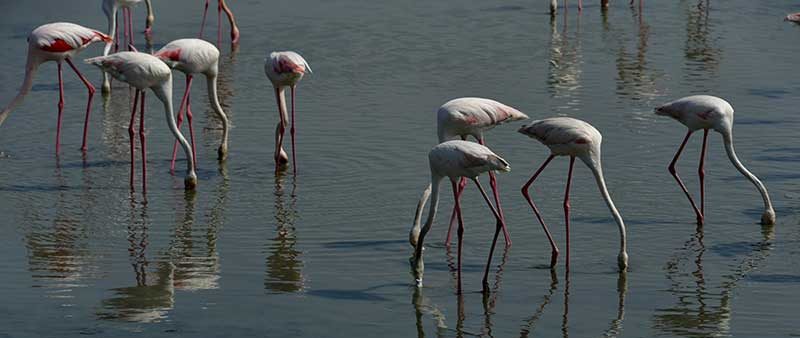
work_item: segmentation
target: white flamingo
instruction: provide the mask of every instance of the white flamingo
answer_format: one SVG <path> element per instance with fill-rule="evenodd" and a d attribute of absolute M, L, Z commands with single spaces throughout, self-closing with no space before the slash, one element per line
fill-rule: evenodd
<path fill-rule="evenodd" d="M 493 100 L 483 98 L 465 97 L 451 100 L 442 105 L 437 111 L 437 124 L 439 143 L 456 139 L 466 140 L 468 136 L 474 137 L 479 144 L 486 146 L 484 132 L 492 129 L 498 125 L 510 122 L 528 119 L 527 115 L 514 108 Z M 489 171 L 490 182 L 496 207 L 500 216 L 504 218 L 495 176 L 493 172 Z M 451 234 L 456 215 L 455 209 L 453 211 L 450 220 L 445 242 L 446 246 L 450 244 Z M 503 226 L 503 232 L 506 245 L 511 245 L 511 240 L 507 228 Z M 458 196 L 468 181 L 462 177 L 458 185 L 459 191 Z"/>
<path fill-rule="evenodd" d="M 223 160 L 227 157 L 229 122 L 227 116 L 220 105 L 217 90 L 217 80 L 219 72 L 219 50 L 211 43 L 198 39 L 179 39 L 169 43 L 154 54 L 169 66 L 182 72 L 186 75 L 186 89 L 182 99 L 178 113 L 177 124 L 179 129 L 183 119 L 183 112 L 185 107 L 189 126 L 193 157 L 194 162 L 197 163 L 195 141 L 192 124 L 193 116 L 191 109 L 190 90 L 194 74 L 202 74 L 206 77 L 208 93 L 211 106 L 222 122 L 223 126 L 222 140 L 218 150 L 218 159 Z M 173 148 L 171 170 L 174 170 L 178 142 L 176 141 Z"/>
<path fill-rule="evenodd" d="M 488 274 L 495 246 L 500 232 L 504 225 L 504 221 L 492 204 L 476 177 L 482 173 L 494 170 L 510 171 L 509 163 L 484 146 L 476 143 L 459 140 L 452 140 L 440 144 L 432 148 L 429 154 L 429 161 L 431 173 L 431 183 L 426 189 L 418 205 L 416 218 L 410 234 L 410 242 L 415 248 L 415 254 L 412 262 L 418 287 L 422 287 L 422 280 L 424 269 L 422 254 L 424 239 L 433 224 L 438 207 L 440 184 L 443 179 L 448 178 L 450 179 L 455 199 L 455 208 L 459 223 L 458 234 L 458 243 L 457 292 L 461 294 L 461 277 L 463 234 L 463 223 L 458 195 L 457 181 L 461 178 L 469 178 L 473 180 L 496 219 L 496 228 L 483 279 L 484 290 L 488 290 Z M 431 196 L 431 203 L 427 219 L 424 226 L 420 228 L 421 211 L 429 195 Z"/>
<path fill-rule="evenodd" d="M 696 214 L 698 225 L 702 225 L 704 221 L 704 184 L 705 172 L 704 168 L 708 134 L 709 130 L 713 129 L 721 134 L 726 152 L 730 160 L 737 170 L 755 185 L 762 197 L 764 204 L 764 211 L 761 218 L 761 223 L 765 225 L 775 224 L 776 216 L 766 189 L 760 180 L 743 166 L 735 153 L 733 143 L 733 108 L 728 102 L 721 98 L 707 95 L 696 95 L 682 98 L 665 104 L 654 109 L 656 114 L 670 117 L 684 124 L 689 129 L 677 152 L 669 166 L 669 171 L 675 179 L 689 200 Z M 700 208 L 698 208 L 676 171 L 675 164 L 693 132 L 703 129 L 703 141 L 698 172 L 700 185 Z"/>
<path fill-rule="evenodd" d="M 195 166 L 192 156 L 192 149 L 177 127 L 172 104 L 172 73 L 170 68 L 158 58 L 149 54 L 136 52 L 121 52 L 115 54 L 86 59 L 85 62 L 91 64 L 112 75 L 115 79 L 127 83 L 135 88 L 134 103 L 129 127 L 131 164 L 130 187 L 134 190 L 134 133 L 134 122 L 138 99 L 141 93 L 140 125 L 139 132 L 142 154 L 142 190 L 146 192 L 146 149 L 144 119 L 145 95 L 147 88 L 151 89 L 158 98 L 164 105 L 168 126 L 175 137 L 181 144 L 187 158 L 187 174 L 185 180 L 185 189 L 195 189 L 197 182 L 197 177 L 195 171 Z"/>
<path fill-rule="evenodd" d="M 114 48 L 116 53 L 119 43 L 119 35 L 117 19 L 117 13 L 121 8 L 123 16 L 123 23 L 124 37 L 126 45 L 131 51 L 131 46 L 134 45 L 132 16 L 131 12 L 133 7 L 144 1 L 142 0 L 102 0 L 102 10 L 107 17 L 108 25 L 108 35 L 114 37 L 115 41 Z M 154 17 L 152 7 L 151 0 L 144 0 L 147 8 L 146 28 L 145 33 L 150 34 Z M 103 73 L 103 78 L 102 93 L 110 93 L 110 82 L 107 74 Z M 112 45 L 108 44 L 105 48 L 103 54 L 104 56 L 109 55 Z"/>
<path fill-rule="evenodd" d="M 25 78 L 18 94 L 0 113 L 0 126 L 15 107 L 20 104 L 32 87 L 35 73 L 41 64 L 50 61 L 55 61 L 58 66 L 59 94 L 56 147 L 56 153 L 60 152 L 60 136 L 62 116 L 64 104 L 64 97 L 62 73 L 62 62 L 66 61 L 88 89 L 88 98 L 84 125 L 83 140 L 81 150 L 85 152 L 87 148 L 88 125 L 95 88 L 76 68 L 71 59 L 94 42 L 104 41 L 110 45 L 112 38 L 99 31 L 70 23 L 59 22 L 42 25 L 32 31 L 28 37 L 28 52 L 25 70 Z"/>
<path fill-rule="evenodd" d="M 288 122 L 288 118 L 286 109 L 285 88 L 289 87 L 291 91 L 291 123 L 292 161 L 293 173 L 296 174 L 295 142 L 295 97 L 296 85 L 303 77 L 306 72 L 311 73 L 311 68 L 304 58 L 297 53 L 292 51 L 284 51 L 280 52 L 273 52 L 266 58 L 264 67 L 266 75 L 273 85 L 279 110 L 280 120 L 276 128 L 276 143 L 274 155 L 276 170 L 276 174 L 282 166 L 288 163 L 288 157 L 282 146 L 285 129 Z"/>
<path fill-rule="evenodd" d="M 536 206 L 530 197 L 528 190 L 538 176 L 555 156 L 570 156 L 570 162 L 566 186 L 564 204 L 566 235 L 566 252 L 567 268 L 569 267 L 570 247 L 569 235 L 570 213 L 570 201 L 569 196 L 574 163 L 576 157 L 580 158 L 592 172 L 602 195 L 619 229 L 620 237 L 620 250 L 618 256 L 618 265 L 621 271 L 627 270 L 628 256 L 626 250 L 626 230 L 625 225 L 607 190 L 602 171 L 601 158 L 601 145 L 602 137 L 598 130 L 586 122 L 577 119 L 566 117 L 556 117 L 534 121 L 530 125 L 522 126 L 518 132 L 537 140 L 549 148 L 552 152 L 545 161 L 522 188 L 522 193 L 528 202 L 547 235 L 552 250 L 551 259 L 551 268 L 555 266 L 558 254 L 558 249 Z"/>

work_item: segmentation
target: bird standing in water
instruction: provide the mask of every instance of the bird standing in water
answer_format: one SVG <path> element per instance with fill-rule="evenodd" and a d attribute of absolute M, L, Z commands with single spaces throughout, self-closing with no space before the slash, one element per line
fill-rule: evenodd
<path fill-rule="evenodd" d="M 529 125 L 522 126 L 518 132 L 537 140 L 549 148 L 552 152 L 545 161 L 522 188 L 522 192 L 544 230 L 552 249 L 550 268 L 555 267 L 559 252 L 555 243 L 536 206 L 530 197 L 528 190 L 538 176 L 555 156 L 570 156 L 570 161 L 566 186 L 564 204 L 566 235 L 566 251 L 567 269 L 569 266 L 570 248 L 569 231 L 571 206 L 569 196 L 574 163 L 576 157 L 580 158 L 593 173 L 601 194 L 618 226 L 620 234 L 620 250 L 618 256 L 618 265 L 621 271 L 626 270 L 628 263 L 628 256 L 626 250 L 626 230 L 625 225 L 607 190 L 602 171 L 601 158 L 601 145 L 602 137 L 598 130 L 588 123 L 577 119 L 566 117 L 557 117 L 534 121 Z"/>
<path fill-rule="evenodd" d="M 9 105 L 0 112 L 0 126 L 15 107 L 22 102 L 24 98 L 31 89 L 36 71 L 41 64 L 50 61 L 55 61 L 58 66 L 59 98 L 56 143 L 56 155 L 60 150 L 60 137 L 62 116 L 64 105 L 64 88 L 62 76 L 62 62 L 66 61 L 88 89 L 88 98 L 84 124 L 83 140 L 81 150 L 85 152 L 87 148 L 88 125 L 95 88 L 80 72 L 75 66 L 71 59 L 94 42 L 102 41 L 110 45 L 112 38 L 99 31 L 70 23 L 59 22 L 42 25 L 32 31 L 28 37 L 28 53 L 25 70 L 25 78 L 18 94 Z"/>
<path fill-rule="evenodd" d="M 239 30 L 234 17 L 233 13 L 227 5 L 225 0 L 218 0 L 218 44 L 221 43 L 222 37 L 222 29 L 221 25 L 222 19 L 222 12 L 224 11 L 227 16 L 231 26 L 231 44 L 234 45 L 238 44 L 240 36 Z M 209 4 L 209 0 L 206 0 L 205 3 L 203 17 L 201 25 L 201 29 L 199 34 L 199 38 L 203 39 L 203 35 Z"/>
<path fill-rule="evenodd" d="M 217 80 L 219 72 L 219 50 L 212 44 L 200 39 L 179 39 L 169 43 L 154 54 L 172 68 L 179 70 L 186 75 L 186 89 L 182 99 L 178 113 L 177 124 L 179 129 L 183 119 L 183 113 L 185 109 L 189 127 L 194 162 L 197 164 L 194 132 L 192 124 L 193 116 L 191 109 L 190 91 L 194 74 L 202 74 L 206 77 L 208 93 L 211 106 L 223 123 L 222 141 L 218 149 L 218 159 L 223 160 L 227 157 L 229 121 L 219 102 L 217 91 Z M 171 166 L 171 170 L 174 170 L 178 144 L 177 140 L 174 144 Z"/>
<path fill-rule="evenodd" d="M 119 38 L 119 34 L 117 18 L 117 13 L 121 8 L 123 17 L 123 26 L 125 43 L 130 51 L 134 43 L 133 23 L 132 14 L 132 8 L 143 1 L 143 0 L 103 0 L 102 7 L 103 12 L 106 14 L 108 23 L 108 35 L 114 37 L 115 41 L 114 48 L 114 52 L 118 52 Z M 147 14 L 146 34 L 150 34 L 153 18 L 151 0 L 144 0 L 146 2 L 148 15 Z M 107 74 L 103 73 L 103 78 L 102 93 L 110 93 L 110 81 Z M 109 44 L 104 48 L 103 55 L 109 55 L 113 45 Z"/>
<path fill-rule="evenodd" d="M 733 143 L 733 107 L 726 101 L 718 97 L 706 95 L 696 95 L 682 98 L 665 104 L 655 109 L 655 114 L 670 117 L 684 124 L 689 129 L 672 161 L 669 166 L 669 171 L 675 179 L 689 200 L 696 215 L 697 225 L 704 225 L 704 211 L 705 189 L 704 185 L 705 171 L 705 161 L 708 133 L 711 128 L 722 135 L 724 147 L 729 158 L 732 163 L 740 173 L 753 183 L 761 195 L 764 203 L 764 211 L 761 218 L 761 224 L 766 225 L 775 224 L 776 216 L 766 189 L 760 180 L 743 166 L 735 153 Z M 700 209 L 696 204 L 678 175 L 675 166 L 686 144 L 693 132 L 703 129 L 703 140 L 698 171 L 700 188 Z"/>
<path fill-rule="evenodd" d="M 142 155 L 142 182 L 143 192 L 147 191 L 146 168 L 146 147 L 144 118 L 145 94 L 149 87 L 164 105 L 167 122 L 169 128 L 175 137 L 181 144 L 187 158 L 187 172 L 184 182 L 187 190 L 195 189 L 197 181 L 191 146 L 177 128 L 172 103 L 172 70 L 158 58 L 149 54 L 136 52 L 121 52 L 115 54 L 86 59 L 86 63 L 91 64 L 112 75 L 115 79 L 127 83 L 135 88 L 134 102 L 129 127 L 131 164 L 130 187 L 134 190 L 135 146 L 135 131 L 134 127 L 137 103 L 141 94 L 140 107 L 140 121 L 139 132 Z"/>
<path fill-rule="evenodd" d="M 494 235 L 483 279 L 483 285 L 484 291 L 488 291 L 488 274 L 493 254 L 500 231 L 505 226 L 504 221 L 492 204 L 489 198 L 477 179 L 480 174 L 491 170 L 510 171 L 510 166 L 504 159 L 495 154 L 488 148 L 477 143 L 457 140 L 442 143 L 432 148 L 429 154 L 429 160 L 431 175 L 431 183 L 426 189 L 418 205 L 413 227 L 410 233 L 410 242 L 415 248 L 415 254 L 412 262 L 416 279 L 417 286 L 421 288 L 424 269 L 422 254 L 424 239 L 434 221 L 438 206 L 440 185 L 442 180 L 449 178 L 455 198 L 455 208 L 459 224 L 457 233 L 458 243 L 457 292 L 461 294 L 461 276 L 463 235 L 464 229 L 459 200 L 457 182 L 461 178 L 469 178 L 475 183 L 497 221 Z M 421 214 L 428 196 L 432 197 L 427 219 L 424 226 L 420 227 Z"/>
<path fill-rule="evenodd" d="M 466 140 L 468 136 L 473 136 L 479 144 L 486 146 L 485 139 L 483 133 L 501 124 L 527 119 L 527 115 L 514 108 L 493 100 L 483 98 L 465 97 L 451 100 L 442 105 L 437 111 L 437 126 L 439 143 L 456 139 Z M 492 189 L 495 203 L 498 213 L 504 218 L 495 176 L 493 172 L 489 170 L 490 185 Z M 456 215 L 455 208 L 450 219 L 445 244 L 449 245 Z M 503 232 L 506 245 L 511 245 L 511 240 L 508 231 L 504 225 Z M 460 192 L 468 182 L 462 177 L 459 182 L 457 195 L 460 196 Z"/>
<path fill-rule="evenodd" d="M 288 163 L 288 156 L 282 146 L 286 126 L 288 123 L 288 118 L 286 109 L 285 88 L 289 87 L 291 91 L 291 125 L 292 161 L 293 173 L 296 174 L 297 170 L 295 152 L 296 154 L 295 139 L 295 93 L 297 83 L 302 79 L 306 72 L 311 73 L 311 68 L 304 58 L 297 53 L 292 51 L 284 51 L 280 52 L 273 52 L 266 58 L 264 67 L 266 76 L 272 83 L 274 88 L 280 116 L 280 120 L 276 128 L 276 143 L 274 155 L 276 173 Z"/>

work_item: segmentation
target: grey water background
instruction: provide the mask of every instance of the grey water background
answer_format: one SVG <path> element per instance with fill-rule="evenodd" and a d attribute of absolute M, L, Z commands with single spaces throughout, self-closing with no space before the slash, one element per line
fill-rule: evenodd
<path fill-rule="evenodd" d="M 619 0 L 603 15 L 597 1 L 587 1 L 580 16 L 574 1 L 551 22 L 545 1 L 250 1 L 230 1 L 243 34 L 239 50 L 231 52 L 225 27 L 220 83 L 221 99 L 232 120 L 229 161 L 220 166 L 215 159 L 220 127 L 207 103 L 204 81 L 195 81 L 193 104 L 198 132 L 199 185 L 195 195 L 182 191 L 182 175 L 170 176 L 168 159 L 172 144 L 160 104 L 148 94 L 149 193 L 128 191 L 128 89 L 118 83 L 109 101 L 96 94 L 86 160 L 79 151 L 86 90 L 65 66 L 66 100 L 61 156 L 54 157 L 57 88 L 55 63 L 41 67 L 33 92 L 0 129 L 0 300 L 0 337 L 218 337 L 241 336 L 296 337 L 533 337 L 653 337 L 783 337 L 799 335 L 800 273 L 798 102 L 800 86 L 795 67 L 800 27 L 780 20 L 798 7 L 792 1 L 645 1 L 643 12 Z M 604 167 L 610 191 L 629 227 L 630 272 L 616 273 L 617 231 L 587 169 L 578 163 L 573 183 L 572 256 L 570 274 L 564 272 L 564 255 L 554 273 L 547 269 L 550 247 L 518 189 L 547 156 L 547 148 L 515 132 L 518 125 L 500 126 L 486 135 L 489 145 L 511 163 L 512 172 L 498 176 L 513 247 L 498 250 L 490 275 L 491 294 L 482 296 L 480 281 L 494 223 L 473 185 L 464 193 L 465 234 L 464 296 L 455 296 L 454 255 L 442 245 L 452 198 L 446 193 L 426 251 L 426 285 L 416 291 L 409 271 L 407 234 L 419 194 L 429 180 L 426 153 L 435 143 L 435 111 L 443 102 L 458 96 L 488 96 L 518 108 L 535 119 L 562 114 L 586 120 L 603 132 Z M 696 92 L 729 98 L 736 110 L 735 141 L 741 160 L 768 186 L 779 218 L 775 227 L 758 226 L 762 203 L 756 191 L 727 161 L 718 133 L 711 133 L 707 166 L 707 225 L 698 231 L 689 204 L 666 169 L 686 130 L 677 122 L 652 115 L 652 106 Z M 104 30 L 106 23 L 98 1 L 33 1 L 0 1 L 4 19 L 0 24 L 0 105 L 12 100 L 23 76 L 27 33 L 40 24 L 65 20 Z M 270 50 L 297 50 L 315 70 L 298 85 L 298 177 L 273 175 L 271 155 L 277 114 L 271 87 L 263 73 L 263 58 Z M 155 0 L 154 47 L 198 33 L 203 1 Z M 562 201 L 567 160 L 560 158 L 547 168 L 532 192 L 560 247 L 564 248 Z M 696 196 L 700 136 L 694 136 L 682 158 L 678 170 Z M 216 12 L 211 10 L 205 37 L 216 41 Z M 100 73 L 82 63 L 77 66 L 99 86 Z M 135 30 L 143 29 L 144 6 L 135 10 Z M 183 75 L 175 73 L 175 101 L 183 91 Z M 80 54 L 87 58 L 101 53 L 99 44 Z M 135 35 L 138 49 L 147 50 L 142 34 Z"/>

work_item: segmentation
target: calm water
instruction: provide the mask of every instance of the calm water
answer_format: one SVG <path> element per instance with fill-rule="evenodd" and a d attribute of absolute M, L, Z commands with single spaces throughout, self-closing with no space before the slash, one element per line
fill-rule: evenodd
<path fill-rule="evenodd" d="M 294 1 L 231 1 L 243 34 L 239 51 L 222 50 L 221 98 L 233 121 L 228 162 L 220 167 L 215 160 L 219 125 L 208 108 L 203 81 L 197 81 L 194 94 L 200 181 L 196 194 L 183 193 L 182 177 L 168 174 L 172 140 L 153 95 L 148 102 L 149 195 L 128 192 L 128 91 L 118 84 L 110 101 L 96 95 L 87 159 L 78 152 L 86 90 L 65 67 L 67 99 L 60 159 L 54 156 L 57 87 L 55 64 L 42 67 L 32 94 L 0 130 L 0 231 L 0 337 L 201 337 L 257 336 L 347 337 L 574 336 L 788 337 L 800 335 L 797 313 L 800 302 L 800 209 L 800 148 L 797 144 L 799 82 L 795 69 L 800 27 L 780 21 L 785 13 L 798 10 L 791 1 L 647 1 L 642 13 L 617 0 L 605 17 L 591 0 L 580 17 L 575 9 L 551 22 L 545 1 Z M 458 96 L 487 96 L 509 104 L 536 118 L 565 114 L 587 120 L 604 133 L 604 167 L 611 192 L 629 227 L 630 272 L 622 276 L 616 272 L 617 231 L 586 168 L 579 164 L 574 181 L 571 274 L 565 274 L 563 257 L 554 274 L 544 267 L 550 259 L 547 242 L 518 189 L 547 155 L 545 147 L 515 132 L 516 126 L 502 126 L 488 134 L 489 145 L 511 163 L 513 172 L 498 177 L 514 245 L 493 262 L 490 296 L 478 291 L 494 223 L 474 187 L 465 192 L 465 295 L 455 296 L 454 255 L 443 246 L 446 216 L 440 214 L 426 252 L 426 286 L 416 291 L 409 272 L 407 234 L 420 190 L 428 183 L 427 152 L 435 142 L 435 110 L 441 103 Z M 768 186 L 778 214 L 777 226 L 758 226 L 761 202 L 756 191 L 727 161 L 718 134 L 712 134 L 707 172 L 707 226 L 697 231 L 689 205 L 666 169 L 685 131 L 679 123 L 652 115 L 654 105 L 692 93 L 711 93 L 730 99 L 736 109 L 736 146 L 741 159 Z M 14 96 L 23 75 L 25 36 L 40 23 L 65 20 L 100 29 L 106 26 L 98 1 L 38 1 L 2 1 L 0 95 L 3 105 Z M 277 112 L 261 63 L 267 50 L 299 50 L 315 69 L 298 87 L 298 177 L 273 175 L 271 152 Z M 175 38 L 194 36 L 199 28 L 202 0 L 156 0 L 155 49 Z M 565 245 L 561 205 L 567 160 L 559 159 L 538 180 L 533 193 L 560 246 Z M 679 167 L 692 192 L 697 192 L 696 168 L 700 141 L 694 138 Z M 78 65 L 97 85 L 101 76 L 94 68 Z M 142 29 L 143 7 L 135 11 L 137 30 Z M 212 14 L 207 34 L 216 35 L 216 17 Z M 86 58 L 101 52 L 98 45 L 82 53 Z M 174 90 L 183 91 L 183 76 L 177 75 Z M 443 198 L 442 210 L 450 210 L 452 198 Z M 140 49 L 146 49 L 142 35 L 136 36 Z"/>

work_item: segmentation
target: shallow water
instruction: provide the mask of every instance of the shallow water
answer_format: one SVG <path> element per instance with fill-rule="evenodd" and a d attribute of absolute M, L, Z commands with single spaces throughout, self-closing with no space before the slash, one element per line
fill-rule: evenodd
<path fill-rule="evenodd" d="M 54 157 L 57 86 L 54 63 L 42 67 L 31 94 L 0 130 L 0 227 L 5 235 L 0 238 L 0 337 L 125 337 L 272 336 L 276 337 L 463 336 L 783 337 L 800 335 L 796 319 L 800 297 L 799 164 L 797 101 L 800 83 L 794 71 L 800 27 L 780 21 L 784 14 L 797 9 L 788 2 L 716 1 L 646 1 L 643 11 L 616 0 L 605 16 L 591 0 L 579 16 L 574 5 L 551 22 L 545 1 L 407 1 L 389 2 L 300 0 L 291 2 L 231 1 L 243 34 L 239 51 L 222 48 L 221 100 L 233 119 L 228 162 L 219 166 L 215 159 L 220 127 L 208 105 L 203 81 L 196 81 L 193 98 L 198 133 L 199 185 L 196 195 L 182 191 L 182 177 L 168 174 L 172 142 L 159 105 L 151 94 L 148 103 L 149 192 L 146 196 L 128 191 L 128 90 L 117 83 L 109 101 L 96 94 L 86 159 L 79 151 L 86 90 L 65 67 L 67 97 L 60 157 Z M 509 161 L 514 171 L 498 176 L 513 247 L 498 251 L 490 276 L 491 292 L 486 298 L 478 291 L 494 223 L 473 186 L 465 194 L 464 295 L 455 296 L 454 255 L 442 245 L 452 199 L 446 193 L 426 251 L 425 287 L 417 291 L 409 274 L 407 233 L 418 197 L 428 179 L 426 153 L 435 142 L 435 110 L 442 103 L 457 96 L 483 96 L 497 99 L 538 118 L 564 114 L 589 121 L 604 134 L 604 169 L 611 192 L 629 227 L 630 272 L 616 273 L 617 231 L 587 169 L 579 164 L 573 181 L 571 271 L 564 272 L 564 255 L 554 273 L 547 269 L 550 247 L 518 189 L 547 156 L 545 147 L 514 132 L 518 125 L 500 126 L 486 136 L 491 147 Z M 710 136 L 707 172 L 707 225 L 698 231 L 690 207 L 666 169 L 686 130 L 679 123 L 651 114 L 654 105 L 692 93 L 710 93 L 730 99 L 736 110 L 736 148 L 741 159 L 769 188 L 779 219 L 774 228 L 758 226 L 762 203 L 755 189 L 729 164 L 717 133 Z M 64 20 L 98 28 L 106 27 L 99 5 L 45 0 L 2 2 L 0 86 L 2 105 L 12 98 L 23 76 L 26 34 L 41 23 Z M 273 176 L 271 152 L 277 115 L 271 88 L 263 74 L 262 59 L 268 50 L 296 50 L 305 56 L 315 71 L 298 86 L 298 176 Z M 203 1 L 156 0 L 154 47 L 197 34 Z M 532 192 L 559 245 L 564 248 L 562 202 L 567 160 L 557 159 L 537 182 Z M 692 192 L 696 194 L 700 137 L 694 136 L 678 167 Z M 78 67 L 99 85 L 100 74 L 85 64 Z M 184 89 L 182 75 L 175 75 L 175 99 Z M 212 13 L 206 35 L 216 36 L 216 17 Z M 143 6 L 135 12 L 137 31 L 143 26 Z M 101 52 L 97 45 L 81 54 L 87 58 Z M 140 33 L 136 46 L 147 48 Z"/>

